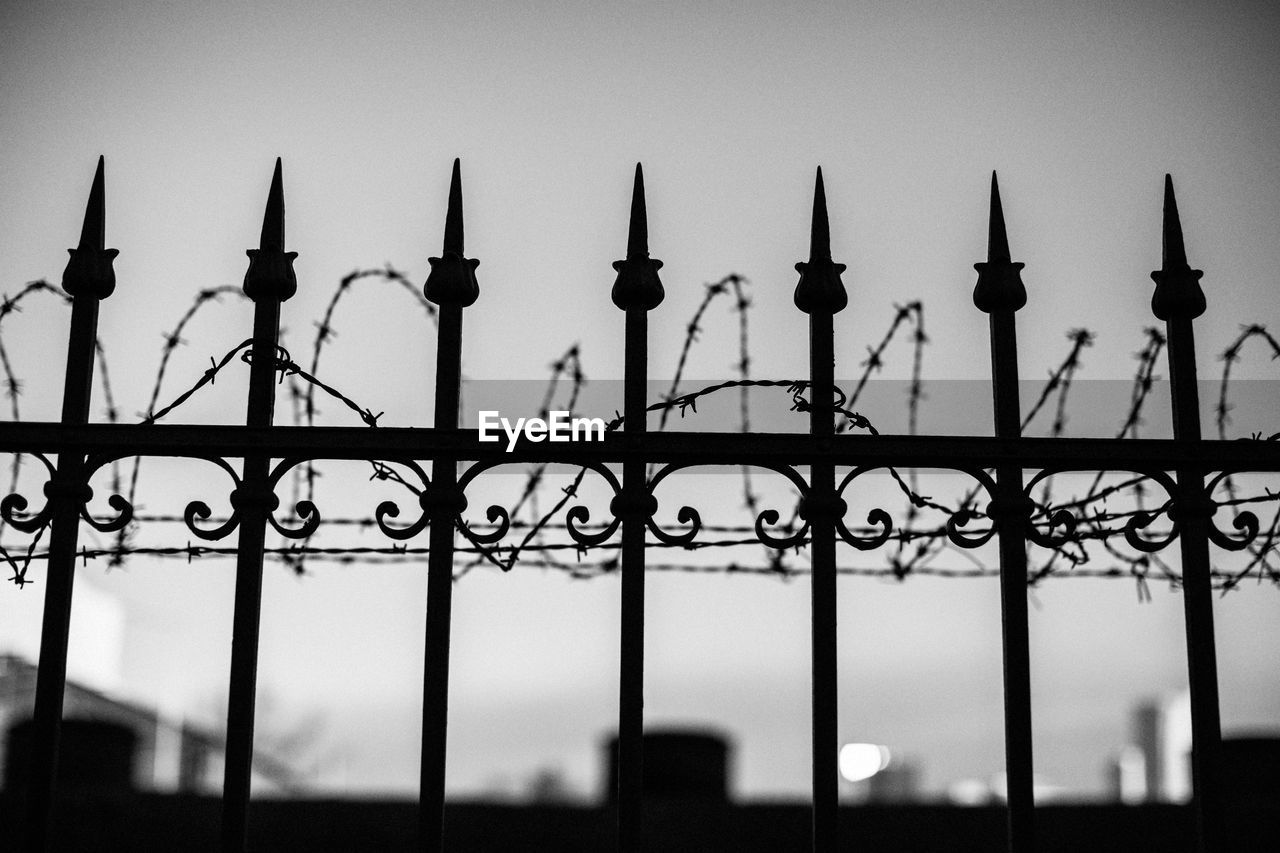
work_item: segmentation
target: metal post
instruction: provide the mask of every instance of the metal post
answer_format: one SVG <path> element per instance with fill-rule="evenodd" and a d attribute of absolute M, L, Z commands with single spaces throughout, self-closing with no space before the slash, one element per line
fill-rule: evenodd
<path fill-rule="evenodd" d="M 622 520 L 622 577 L 620 625 L 620 672 L 618 762 L 618 850 L 627 851 L 643 850 L 643 737 L 645 528 L 656 509 L 656 500 L 647 492 L 645 462 L 633 459 L 623 464 L 622 493 L 614 499 L 610 510 Z M 647 218 L 642 168 L 636 165 L 626 259 L 612 264 L 618 273 L 611 295 L 614 304 L 625 311 L 624 366 L 624 431 L 630 442 L 640 444 L 646 431 L 647 312 L 660 304 L 665 294 L 657 273 L 663 262 L 648 257 Z"/>
<path fill-rule="evenodd" d="M 1192 769 L 1198 852 L 1217 853 L 1223 848 L 1225 827 L 1222 812 L 1219 769 L 1221 740 L 1211 577 L 1208 552 L 1207 525 L 1214 508 L 1204 490 L 1204 470 L 1180 467 L 1177 471 L 1178 494 L 1174 496 L 1174 514 L 1181 527 L 1180 542 L 1192 726 Z M 1192 320 L 1203 313 L 1207 305 L 1199 281 L 1203 273 L 1188 264 L 1171 176 L 1165 175 L 1162 269 L 1151 274 L 1156 286 L 1152 301 L 1152 312 L 1167 325 L 1174 439 L 1192 446 L 1201 439 L 1193 327 Z"/>
<path fill-rule="evenodd" d="M 264 544 L 267 518 L 279 503 L 268 482 L 270 457 L 250 454 L 244 460 L 241 485 L 230 495 L 233 508 L 240 516 L 234 605 L 221 833 L 222 849 L 228 853 L 245 850 L 248 842 L 248 811 L 250 803 Z M 285 219 L 281 160 L 277 158 L 264 216 L 259 249 L 247 250 L 250 262 L 242 288 L 254 303 L 254 326 L 250 357 L 250 379 L 246 424 L 251 427 L 269 427 L 273 422 L 281 303 L 295 294 L 297 285 L 292 263 L 297 253 L 285 251 Z"/>
<path fill-rule="evenodd" d="M 33 724 L 33 734 L 27 808 L 27 847 L 39 851 L 46 849 L 52 824 L 62 711 L 65 686 L 75 562 L 80 514 L 92 494 L 85 478 L 83 453 L 73 451 L 59 454 L 56 475 L 44 487 L 50 510 L 51 531 Z M 100 156 L 92 184 L 78 248 L 71 250 L 61 286 L 73 299 L 61 422 L 66 425 L 87 423 L 91 398 L 99 303 L 113 292 L 115 284 L 112 262 L 119 252 L 105 248 L 105 214 L 104 159 Z"/>
<path fill-rule="evenodd" d="M 432 466 L 433 481 L 421 501 L 430 518 L 423 696 L 423 725 L 420 771 L 420 831 L 423 851 L 443 851 L 450 636 L 455 524 L 466 503 L 457 489 L 457 459 L 438 455 Z M 431 270 L 423 290 L 428 299 L 440 306 L 437 351 L 434 423 L 436 430 L 458 429 L 463 309 L 476 301 L 480 292 L 474 271 L 480 261 L 464 256 L 463 202 L 459 160 L 454 159 L 441 258 L 429 258 Z"/>
<path fill-rule="evenodd" d="M 835 493 L 834 464 L 816 461 L 810 469 L 810 492 L 802 507 L 803 517 L 809 522 L 812 554 L 811 619 L 813 850 L 823 852 L 835 850 L 838 843 L 838 699 L 835 519 L 843 515 L 845 506 Z M 810 434 L 828 440 L 834 435 L 835 418 L 833 316 L 847 305 L 847 296 L 840 275 L 847 267 L 832 261 L 828 217 L 821 167 L 816 174 L 809 261 L 795 264 L 801 275 L 794 294 L 795 305 L 809 315 L 810 359 Z"/>
<path fill-rule="evenodd" d="M 1004 677 L 1006 772 L 1008 812 L 1008 849 L 1017 853 L 1028 853 L 1035 848 L 1030 667 L 1027 588 L 1026 529 L 1032 506 L 1023 493 L 1023 472 L 1019 466 L 999 466 L 996 472 L 998 496 L 988 511 L 998 529 Z M 996 438 L 1017 440 L 1021 433 L 1015 312 L 1026 304 L 1026 292 L 1019 274 L 1024 265 L 1011 260 L 997 179 L 993 171 L 991 186 L 988 261 L 974 265 L 979 274 L 973 297 L 976 307 L 989 314 L 995 430 Z"/>

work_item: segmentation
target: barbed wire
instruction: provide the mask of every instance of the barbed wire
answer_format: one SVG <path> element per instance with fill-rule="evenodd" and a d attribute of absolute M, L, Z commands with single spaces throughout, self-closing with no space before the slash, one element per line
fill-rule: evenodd
<path fill-rule="evenodd" d="M 313 560 L 336 565 L 382 566 L 419 565 L 431 551 L 427 546 L 353 547 L 325 547 L 291 545 L 263 548 L 264 557 L 290 565 L 301 553 Z M 786 580 L 811 575 L 809 567 L 793 567 L 771 562 L 765 565 L 744 564 L 734 561 L 713 564 L 680 562 L 646 561 L 645 570 L 652 572 L 728 576 L 735 575 L 768 577 Z M 91 561 L 106 559 L 114 563 L 118 557 L 141 556 L 160 559 L 180 559 L 189 564 L 198 560 L 236 557 L 239 551 L 236 547 L 195 545 L 189 542 L 182 546 L 135 547 L 121 553 L 115 549 L 80 548 L 75 555 L 86 566 Z M 1054 578 L 1099 579 L 1129 579 L 1138 582 L 1140 600 L 1150 601 L 1149 582 L 1155 580 L 1167 582 L 1172 590 L 1181 587 L 1181 578 L 1176 575 L 1152 577 L 1144 559 L 1102 568 L 1090 568 L 1059 574 Z M 617 550 L 610 548 L 611 557 L 571 564 L 544 558 L 527 558 L 519 563 L 522 569 L 560 572 L 574 579 L 587 580 L 619 573 L 620 565 Z M 999 578 L 1000 569 L 979 564 L 969 567 L 921 566 L 912 573 L 915 577 L 956 578 Z M 838 576 L 901 581 L 899 573 L 891 566 L 856 566 L 841 564 L 834 569 Z M 1225 590 L 1233 583 L 1234 573 L 1213 568 L 1209 574 L 1216 589 Z M 47 560 L 46 551 L 33 554 L 32 560 Z M 469 570 L 464 567 L 454 575 L 459 580 Z M 464 547 L 455 549 L 455 553 L 475 550 Z M 648 547 L 667 547 L 660 543 L 651 543 Z"/>
<path fill-rule="evenodd" d="M 750 432 L 749 389 L 781 387 L 792 396 L 792 411 L 808 412 L 807 380 L 750 379 L 747 280 L 732 273 L 708 286 L 688 325 L 669 392 L 645 411 L 660 413 L 659 429 L 665 428 L 671 413 L 696 414 L 698 400 L 720 392 L 738 389 L 740 430 Z M 1048 556 L 1031 575 L 1033 585 L 1046 577 L 1128 577 L 1137 580 L 1140 599 L 1150 598 L 1146 582 L 1154 575 L 1176 585 L 1179 574 L 1156 554 L 1126 555 L 1114 546 L 1115 524 L 1141 513 L 1154 518 L 1169 511 L 1169 501 L 1151 512 L 1145 507 L 1145 477 L 1129 475 L 1119 483 L 1103 484 L 1108 472 L 1098 470 L 1084 495 L 1053 501 L 1053 477 L 1045 478 L 1031 521 L 1051 529 L 1053 514 L 1063 509 L 1077 510 L 1080 520 L 1072 539 L 1048 550 Z M 575 542 L 547 540 L 548 533 L 567 533 L 568 524 L 555 520 L 577 496 L 586 469 L 580 468 L 548 511 L 538 511 L 547 465 L 531 467 L 519 494 L 508 510 L 512 529 L 525 533 L 517 545 L 482 545 L 471 532 L 485 530 L 484 524 L 457 525 L 470 544 L 455 549 L 474 558 L 454 571 L 457 578 L 486 563 L 507 571 L 519 564 L 561 570 L 577 577 L 606 575 L 608 562 L 582 563 L 589 549 Z M 987 518 L 974 504 L 979 488 L 973 487 L 952 507 L 919 494 L 916 470 L 888 470 L 906 500 L 905 521 L 886 541 L 896 544 L 884 567 L 869 570 L 841 567 L 840 574 L 904 578 L 915 574 L 948 577 L 989 576 L 998 573 L 975 554 L 957 547 L 947 538 L 945 525 L 913 526 L 924 509 L 950 516 L 963 512 L 973 522 Z M 317 326 L 309 371 L 297 364 L 282 345 L 277 348 L 274 365 L 293 392 L 295 422 L 313 426 L 318 412 L 313 395 L 317 389 L 345 405 L 367 426 L 376 427 L 381 416 L 316 377 L 323 348 L 337 335 L 332 322 L 339 301 L 362 279 L 380 279 L 408 289 L 434 322 L 437 314 L 407 275 L 389 266 L 353 271 L 340 281 Z M 850 393 L 836 389 L 840 432 L 859 428 L 878 435 L 870 420 L 852 409 L 872 376 L 883 368 L 888 347 L 903 328 L 911 329 L 912 369 L 907 401 L 909 434 L 916 434 L 922 391 L 923 351 L 927 343 L 921 302 L 896 305 L 887 331 L 869 351 Z M 710 305 L 717 297 L 732 293 L 739 331 L 738 378 L 681 394 L 679 388 Z M 234 346 L 165 407 L 156 408 L 173 352 L 185 342 L 183 332 L 201 308 L 227 294 L 242 296 L 238 287 L 224 286 L 201 290 L 165 340 L 143 423 L 155 423 L 191 399 L 233 361 L 252 362 L 251 340 Z M 1070 351 L 1052 371 L 1022 422 L 1024 430 L 1053 402 L 1052 437 L 1064 435 L 1071 385 L 1095 336 L 1086 329 L 1069 331 Z M 301 544 L 267 549 L 266 555 L 303 574 L 307 560 L 342 563 L 411 560 L 426 552 L 404 546 L 318 547 L 309 538 Z M 130 556 L 217 556 L 236 552 L 234 548 L 139 546 L 132 539 L 140 523 L 184 522 L 181 516 L 138 514 L 111 548 L 81 549 L 85 559 L 105 559 L 115 568 Z M 1158 329 L 1148 328 L 1133 382 L 1130 403 L 1117 437 L 1137 437 L 1165 341 Z M 1213 569 L 1218 588 L 1231 590 L 1250 574 L 1280 584 L 1280 570 L 1272 561 L 1280 534 L 1280 507 L 1260 538 L 1249 546 L 1246 566 L 1232 571 Z M 1229 418 L 1232 369 L 1247 341 L 1256 338 L 1270 345 L 1273 358 L 1280 357 L 1280 343 L 1259 324 L 1242 327 L 1241 335 L 1221 354 L 1224 365 L 1217 407 L 1217 435 L 1223 439 Z M 575 412 L 586 377 L 578 344 L 553 363 L 540 413 L 549 412 L 563 381 L 568 385 L 566 410 Z M 764 547 L 766 566 L 753 569 L 720 564 L 647 564 L 646 569 L 695 572 L 738 571 L 783 577 L 808 571 L 787 565 L 784 551 Z M 707 534 L 750 534 L 678 545 L 688 551 L 762 545 L 752 526 L 707 524 L 701 530 Z M 14 572 L 13 581 L 25 584 L 27 567 L 48 553 L 36 550 L 42 527 L 18 558 L 2 545 L 0 555 Z M 1245 504 L 1280 503 L 1280 496 L 1271 492 L 1241 498 L 1233 478 L 1222 481 L 1227 499 L 1213 502 L 1238 514 Z M 0 322 L 32 294 L 49 293 L 65 303 L 70 299 L 44 281 L 35 281 L 0 302 Z M 0 337 L 0 364 L 15 421 L 21 387 Z M 422 491 L 388 463 L 371 460 L 372 479 L 389 481 L 416 494 Z M 97 346 L 108 421 L 119 421 L 100 341 Z M 314 498 L 316 473 L 310 462 L 294 480 L 295 497 Z M 1086 546 L 1097 541 L 1108 556 L 1128 569 L 1086 567 L 1093 559 Z M 742 470 L 744 507 L 756 516 L 760 503 L 746 466 Z M 1106 511 L 1106 498 L 1128 492 L 1136 502 L 1134 510 Z M 373 518 L 325 519 L 326 527 L 375 526 Z M 971 568 L 939 567 L 933 564 L 944 553 L 959 554 Z M 131 505 L 137 497 L 140 459 L 135 459 L 127 497 Z M 21 456 L 15 453 L 10 492 L 16 489 Z M 624 419 L 617 414 L 606 429 L 618 430 Z M 533 521 L 521 522 L 516 515 L 528 507 Z M 782 530 L 793 530 L 798 517 L 795 510 Z M 119 494 L 119 467 L 113 467 L 113 486 Z M 567 552 L 576 556 L 572 563 L 557 558 Z M 651 541 L 648 548 L 673 547 Z"/>

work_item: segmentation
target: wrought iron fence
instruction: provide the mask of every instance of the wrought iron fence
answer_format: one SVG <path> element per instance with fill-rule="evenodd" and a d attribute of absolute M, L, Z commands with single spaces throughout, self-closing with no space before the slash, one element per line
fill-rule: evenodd
<path fill-rule="evenodd" d="M 989 316 L 995 428 L 993 437 L 879 435 L 847 403 L 834 378 L 834 316 L 848 305 L 839 264 L 832 259 L 823 178 L 817 171 L 808 261 L 799 263 L 794 304 L 809 317 L 810 376 L 789 384 L 795 406 L 808 414 L 809 434 L 647 431 L 646 412 L 693 404 L 697 393 L 651 407 L 644 396 L 648 367 L 647 317 L 664 299 L 659 262 L 649 255 L 643 176 L 637 165 L 626 257 L 616 263 L 612 299 L 625 316 L 624 406 L 601 443 L 518 443 L 510 451 L 458 426 L 463 311 L 480 297 L 473 260 L 464 255 L 461 168 L 454 162 L 441 257 L 431 259 L 424 304 L 438 325 L 433 429 L 273 426 L 278 374 L 302 375 L 310 383 L 304 405 L 310 417 L 314 387 L 336 395 L 373 426 L 377 417 L 314 378 L 320 342 L 308 373 L 279 347 L 281 306 L 298 288 L 285 235 L 282 165 L 275 163 L 259 248 L 251 250 L 243 291 L 254 303 L 253 336 L 211 367 L 194 391 L 237 356 L 250 364 L 247 412 L 244 426 L 171 426 L 157 424 L 158 383 L 147 419 L 135 425 L 88 423 L 100 304 L 114 291 L 113 250 L 105 247 L 103 161 L 98 161 L 79 245 L 72 252 L 62 282 L 72 307 L 61 421 L 0 423 L 0 452 L 38 454 L 49 468 L 44 507 L 28 514 L 26 498 L 12 493 L 0 505 L 5 523 L 32 534 L 48 531 L 47 574 L 25 831 L 29 849 L 44 850 L 50 837 L 79 527 L 82 521 L 101 531 L 122 531 L 134 516 L 131 500 L 117 493 L 108 499 L 117 516 L 103 522 L 88 511 L 93 473 L 126 457 L 188 457 L 213 461 L 232 477 L 231 517 L 211 522 L 209 507 L 194 501 L 182 516 L 193 534 L 208 541 L 238 536 L 222 823 L 223 850 L 247 848 L 262 576 L 268 526 L 287 538 L 306 539 L 320 526 L 320 511 L 310 499 L 295 503 L 292 526 L 277 516 L 281 480 L 317 460 L 366 460 L 407 465 L 421 478 L 418 519 L 404 527 L 392 524 L 400 509 L 391 501 L 378 506 L 376 524 L 393 541 L 427 531 L 427 614 L 419 808 L 422 849 L 437 850 L 443 846 L 451 594 L 458 551 L 486 552 L 514 528 L 509 510 L 490 507 L 488 528 L 465 523 L 466 489 L 483 472 L 512 463 L 565 463 L 597 474 L 614 494 L 605 519 L 593 525 L 584 505 L 569 509 L 562 528 L 579 548 L 620 542 L 621 614 L 617 848 L 637 851 L 644 845 L 643 725 L 646 537 L 670 546 L 693 546 L 704 526 L 696 510 L 682 506 L 678 518 L 688 528 L 675 534 L 655 523 L 657 485 L 676 471 L 699 466 L 751 466 L 779 473 L 801 494 L 796 526 L 779 525 L 779 513 L 753 505 L 753 539 L 778 550 L 807 542 L 812 552 L 812 842 L 818 852 L 838 849 L 836 543 L 866 552 L 887 544 L 894 532 L 891 516 L 875 508 L 864 526 L 847 525 L 844 493 L 860 475 L 876 469 L 939 468 L 965 473 L 990 501 L 981 514 L 966 500 L 938 532 L 959 548 L 975 548 L 997 539 L 1002 610 L 1009 850 L 1025 853 L 1035 848 L 1027 597 L 1029 544 L 1057 549 L 1075 536 L 1076 516 L 1034 501 L 1031 491 L 1054 473 L 1127 471 L 1151 481 L 1168 496 L 1159 510 L 1114 515 L 1107 530 L 1143 553 L 1180 543 L 1192 712 L 1194 803 L 1199 850 L 1221 851 L 1226 836 L 1219 768 L 1220 733 L 1209 543 L 1228 550 L 1246 549 L 1259 533 L 1258 519 L 1237 507 L 1232 536 L 1214 526 L 1214 490 L 1234 473 L 1280 471 L 1280 442 L 1202 439 L 1192 323 L 1206 308 L 1198 272 L 1187 263 L 1172 182 L 1165 181 L 1162 267 L 1154 273 L 1153 313 L 1167 328 L 1142 364 L 1149 368 L 1167 339 L 1174 439 L 1023 438 L 1015 316 L 1028 298 L 1008 245 L 998 186 L 992 177 L 988 259 L 978 264 L 974 303 Z M 1085 333 L 1053 380 L 1069 382 Z M 1155 538 L 1142 535 L 1162 513 L 1170 527 Z M 844 435 L 837 417 L 870 433 Z M 339 290 L 320 328 L 325 336 Z M 473 548 L 455 547 L 460 532 Z"/>

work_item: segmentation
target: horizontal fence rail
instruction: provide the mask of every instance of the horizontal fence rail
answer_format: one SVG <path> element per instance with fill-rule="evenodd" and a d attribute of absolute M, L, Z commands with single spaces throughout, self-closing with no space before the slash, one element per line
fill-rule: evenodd
<path fill-rule="evenodd" d="M 1213 440 L 1074 438 L 1023 437 L 1013 441 L 978 436 L 842 435 L 819 439 L 802 433 L 679 432 L 647 433 L 641 444 L 619 433 L 606 433 L 604 439 L 587 444 L 518 442 L 511 451 L 492 441 L 481 441 L 477 429 L 442 430 L 406 427 L 252 427 L 196 425 L 66 425 L 55 422 L 0 423 L 0 452 L 64 453 L 75 447 L 94 455 L 99 469 L 114 459 L 136 455 L 192 458 L 237 457 L 256 450 L 273 459 L 387 460 L 394 461 L 429 460 L 440 454 L 492 466 L 544 462 L 575 466 L 584 460 L 619 464 L 636 460 L 696 466 L 738 466 L 743 464 L 803 466 L 821 462 L 849 466 L 940 468 L 968 472 L 1011 464 L 1026 469 L 1091 472 L 1099 470 L 1098 459 L 1105 456 L 1107 471 L 1158 472 L 1190 467 L 1209 472 L 1280 472 L 1280 442 L 1257 439 Z"/>
<path fill-rule="evenodd" d="M 244 426 L 157 425 L 158 413 L 135 425 L 88 423 L 100 303 L 114 292 L 113 250 L 105 247 L 104 163 L 98 160 L 79 244 L 71 253 L 62 286 L 73 302 L 62 415 L 58 423 L 0 423 L 0 452 L 55 455 L 41 508 L 27 514 L 25 497 L 10 495 L 0 505 L 4 521 L 23 533 L 50 532 L 33 747 L 21 844 L 28 850 L 48 850 L 56 814 L 56 775 L 78 532 L 82 521 L 103 532 L 121 531 L 134 518 L 131 502 L 117 493 L 108 499 L 117 516 L 104 521 L 89 514 L 92 475 L 128 456 L 211 460 L 233 478 L 230 518 L 211 520 L 208 506 L 194 501 L 182 516 L 193 534 L 208 541 L 238 535 L 221 838 L 224 851 L 247 850 L 263 561 L 268 527 L 290 539 L 306 539 L 322 524 L 319 507 L 300 500 L 287 520 L 277 517 L 282 479 L 317 459 L 410 463 L 421 477 L 418 514 L 392 524 L 400 508 L 385 502 L 376 512 L 377 527 L 393 541 L 428 532 L 420 813 L 421 849 L 443 850 L 451 594 L 459 531 L 476 547 L 498 543 L 514 526 L 507 509 L 490 507 L 486 529 L 465 524 L 466 488 L 483 472 L 524 463 L 557 463 L 595 472 L 613 492 L 607 513 L 593 520 L 582 506 L 568 513 L 563 530 L 582 548 L 621 541 L 619 738 L 616 789 L 618 850 L 644 849 L 643 735 L 646 544 L 693 545 L 702 525 L 695 509 L 681 508 L 682 533 L 658 527 L 656 486 L 674 472 L 706 466 L 749 466 L 782 474 L 800 495 L 797 528 L 778 524 L 778 513 L 753 507 L 755 540 L 778 550 L 806 543 L 811 546 L 812 847 L 819 852 L 838 848 L 836 544 L 870 552 L 889 541 L 893 522 L 883 509 L 871 510 L 867 527 L 849 529 L 844 495 L 858 475 L 874 470 L 933 468 L 961 472 L 986 501 L 984 513 L 963 509 L 950 515 L 944 534 L 959 547 L 974 548 L 997 536 L 1000 566 L 1009 850 L 1024 853 L 1035 850 L 1030 663 L 1027 608 L 1028 544 L 1051 548 L 1069 540 L 1078 519 L 1064 510 L 1034 521 L 1033 491 L 1049 474 L 1125 470 L 1148 478 L 1165 492 L 1169 529 L 1151 539 L 1153 513 L 1138 512 L 1115 524 L 1131 546 L 1146 553 L 1180 542 L 1193 727 L 1193 778 L 1198 850 L 1215 853 L 1226 844 L 1219 771 L 1220 731 L 1208 544 L 1239 551 L 1258 535 L 1257 517 L 1237 511 L 1232 532 L 1215 526 L 1213 491 L 1231 473 L 1280 471 L 1280 441 L 1201 438 L 1192 322 L 1206 307 L 1197 272 L 1188 266 L 1172 183 L 1165 177 L 1163 267 L 1154 273 L 1153 313 L 1166 324 L 1173 397 L 1173 440 L 1024 438 L 1015 318 L 1029 297 L 1009 248 L 999 188 L 992 176 L 987 260 L 976 265 L 975 306 L 989 315 L 994 431 L 992 438 L 838 433 L 835 417 L 855 418 L 835 382 L 835 316 L 849 304 L 841 264 L 833 261 L 823 175 L 816 174 L 808 261 L 797 264 L 796 307 L 809 318 L 810 376 L 788 384 L 809 421 L 808 433 L 649 432 L 645 414 L 682 403 L 647 404 L 648 314 L 664 301 L 659 261 L 650 257 L 643 173 L 636 166 L 626 256 L 616 264 L 612 301 L 623 313 L 624 407 L 601 441 L 585 443 L 517 442 L 511 449 L 458 426 L 464 310 L 481 298 L 474 259 L 465 257 L 460 163 L 454 161 L 441 257 L 433 257 L 422 303 L 438 327 L 434 424 L 431 428 L 374 428 L 377 417 L 344 398 L 366 427 L 274 426 L 278 373 L 298 370 L 279 345 L 282 305 L 299 287 L 286 246 L 282 165 L 276 161 L 258 248 L 251 250 L 243 291 L 254 304 L 253 336 L 238 350 L 251 368 Z M 990 523 L 983 531 L 967 527 L 979 513 Z M 328 307 L 322 331 L 327 330 L 340 290 Z M 305 397 L 309 423 L 315 405 Z"/>

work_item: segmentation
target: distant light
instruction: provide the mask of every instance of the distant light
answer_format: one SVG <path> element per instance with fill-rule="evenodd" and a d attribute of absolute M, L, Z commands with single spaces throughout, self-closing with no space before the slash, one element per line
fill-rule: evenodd
<path fill-rule="evenodd" d="M 979 806 L 988 804 L 992 798 L 992 792 L 988 784 L 978 779 L 969 778 L 956 781 L 950 785 L 947 792 L 948 798 L 953 804 L 961 806 Z"/>
<path fill-rule="evenodd" d="M 891 759 L 890 751 L 886 746 L 866 743 L 850 743 L 842 746 L 839 755 L 839 772 L 846 781 L 855 782 L 870 778 L 888 766 Z"/>

